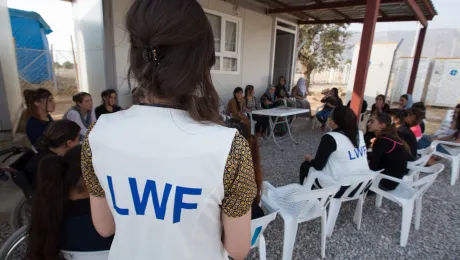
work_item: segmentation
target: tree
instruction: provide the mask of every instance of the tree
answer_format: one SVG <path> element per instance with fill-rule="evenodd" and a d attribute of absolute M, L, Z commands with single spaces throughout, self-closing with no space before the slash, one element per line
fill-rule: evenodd
<path fill-rule="evenodd" d="M 54 64 L 55 68 L 59 68 L 57 69 L 62 68 L 62 65 L 58 62 L 54 62 Z"/>
<path fill-rule="evenodd" d="M 68 61 L 65 61 L 62 65 L 64 69 L 72 69 L 74 68 L 74 64 Z"/>
<path fill-rule="evenodd" d="M 307 89 L 309 87 L 311 75 L 314 70 L 323 70 L 327 68 L 337 68 L 341 60 L 341 56 L 346 47 L 346 42 L 351 35 L 347 30 L 348 25 L 344 24 L 317 24 L 313 25 L 300 25 L 300 31 L 299 44 L 305 43 L 304 44 L 299 51 L 298 57 L 305 69 Z"/>

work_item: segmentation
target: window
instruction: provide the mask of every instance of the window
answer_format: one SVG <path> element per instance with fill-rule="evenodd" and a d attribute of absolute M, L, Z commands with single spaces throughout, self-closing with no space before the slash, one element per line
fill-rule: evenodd
<path fill-rule="evenodd" d="M 239 54 L 240 20 L 236 18 L 222 14 L 218 14 L 215 12 L 207 11 L 206 14 L 212 29 L 214 37 L 214 43 L 216 54 L 216 64 L 211 70 L 215 72 L 222 72 L 239 73 Z"/>

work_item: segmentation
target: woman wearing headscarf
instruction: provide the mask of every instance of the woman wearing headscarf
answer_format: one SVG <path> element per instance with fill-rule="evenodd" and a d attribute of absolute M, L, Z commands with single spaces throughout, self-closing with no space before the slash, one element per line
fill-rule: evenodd
<path fill-rule="evenodd" d="M 303 78 L 299 78 L 295 87 L 293 88 L 292 93 L 292 97 L 294 97 L 296 101 L 296 107 L 299 108 L 308 109 L 311 111 L 310 112 L 303 114 L 302 114 L 298 116 L 312 118 L 311 109 L 310 104 L 307 99 L 308 91 L 306 85 L 306 80 Z"/>
<path fill-rule="evenodd" d="M 406 110 L 411 108 L 414 102 L 413 103 L 413 98 L 411 94 L 405 94 L 400 97 L 400 108 Z"/>
<path fill-rule="evenodd" d="M 270 88 L 269 86 L 263 95 L 262 94 L 261 100 L 262 108 L 267 109 L 269 109 L 275 107 L 277 99 L 275 94 L 276 88 L 272 86 L 270 86 Z"/>

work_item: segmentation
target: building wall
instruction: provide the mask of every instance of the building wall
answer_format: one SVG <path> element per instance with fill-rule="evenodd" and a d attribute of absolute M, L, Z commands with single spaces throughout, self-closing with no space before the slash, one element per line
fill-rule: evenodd
<path fill-rule="evenodd" d="M 244 87 L 250 84 L 255 86 L 256 90 L 256 95 L 259 96 L 263 93 L 269 84 L 271 69 L 272 36 L 273 32 L 274 18 L 264 14 L 262 9 L 258 10 L 257 8 L 251 10 L 240 5 L 236 10 L 233 4 L 219 0 L 198 0 L 203 8 L 242 18 L 241 30 L 242 29 L 240 44 L 240 72 L 237 74 L 212 73 L 213 82 L 222 100 L 225 104 L 232 96 L 233 89 L 239 86 Z M 112 0 L 112 9 L 114 40 L 114 48 L 116 67 L 116 79 L 120 105 L 126 107 L 131 104 L 131 98 L 126 77 L 128 66 L 128 59 L 129 43 L 125 27 L 125 15 L 133 0 Z"/>
<path fill-rule="evenodd" d="M 75 44 L 77 55 L 77 62 L 79 74 L 79 86 L 81 91 L 90 93 L 93 97 L 93 103 L 96 105 L 101 103 L 100 93 L 106 89 L 104 53 L 104 31 L 102 11 L 102 0 L 95 0 L 91 1 L 83 0 L 74 0 L 72 3 L 73 9 L 75 36 Z"/>
<path fill-rule="evenodd" d="M 22 95 L 18 77 L 16 56 L 15 51 L 15 46 L 11 28 L 10 19 L 7 6 L 7 0 L 0 0 L 0 27 L 2 28 L 0 31 L 0 106 L 0 131 L 10 131 L 14 132 L 19 122 L 23 107 Z M 11 134 L 8 138 L 12 137 Z"/>

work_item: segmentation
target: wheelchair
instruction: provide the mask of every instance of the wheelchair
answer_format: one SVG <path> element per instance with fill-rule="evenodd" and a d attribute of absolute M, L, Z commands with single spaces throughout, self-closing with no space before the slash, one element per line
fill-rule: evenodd
<path fill-rule="evenodd" d="M 18 256 L 15 251 L 25 252 L 25 243 L 21 243 L 26 239 L 28 226 L 27 225 L 31 210 L 31 203 L 33 191 L 33 187 L 24 173 L 24 170 L 27 164 L 34 155 L 35 153 L 33 150 L 25 147 L 14 147 L 0 151 L 0 156 L 5 157 L 2 161 L 2 166 L 0 169 L 0 181 L 8 181 L 10 178 L 21 190 L 24 196 L 20 198 L 10 216 L 10 225 L 14 233 L 4 242 L 0 249 L 0 260 L 14 259 L 10 257 Z M 21 256 L 21 258 L 15 257 L 15 259 L 23 259 Z M 3 167 L 4 163 L 8 166 Z M 11 159 L 12 163 L 8 163 Z"/>

